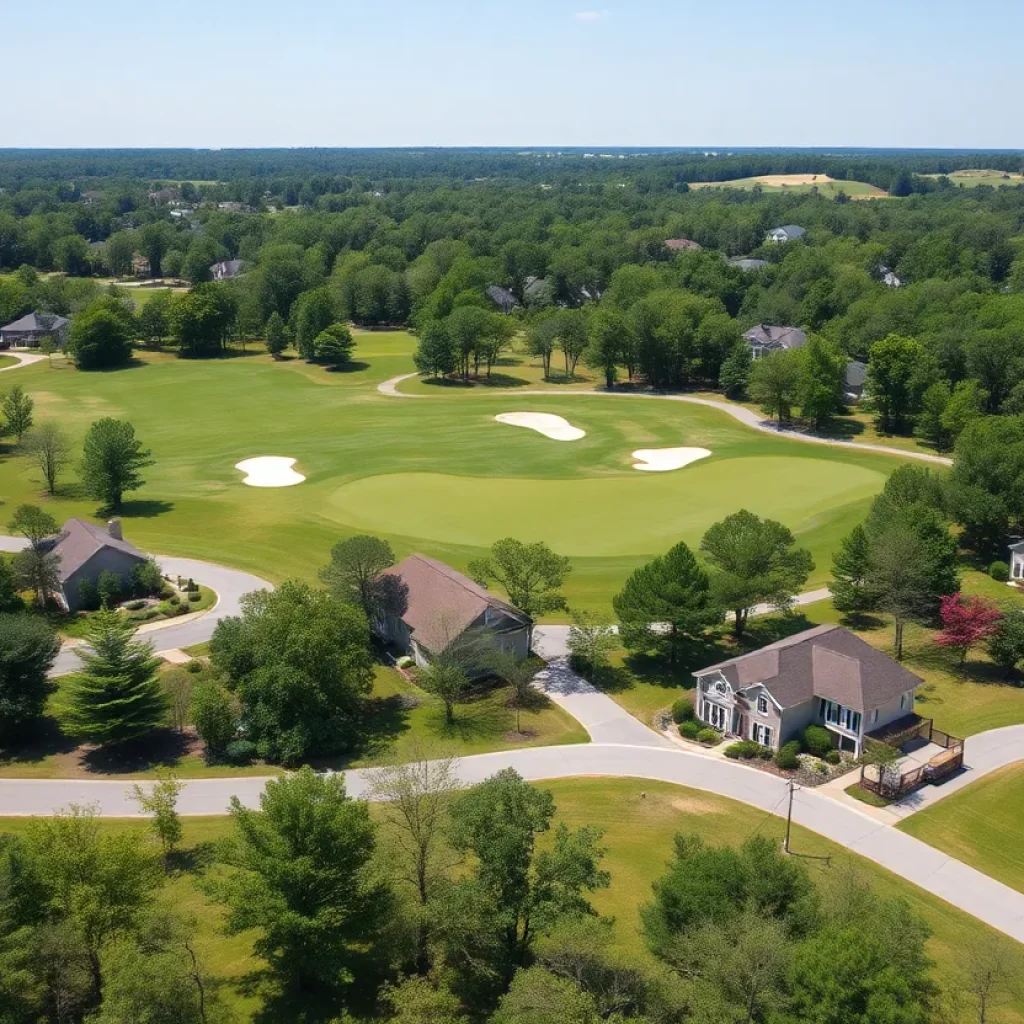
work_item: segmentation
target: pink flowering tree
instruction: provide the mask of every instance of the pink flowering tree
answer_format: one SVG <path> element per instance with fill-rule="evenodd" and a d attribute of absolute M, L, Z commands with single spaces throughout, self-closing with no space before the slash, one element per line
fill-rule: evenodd
<path fill-rule="evenodd" d="M 942 627 L 934 639 L 938 645 L 952 649 L 958 653 L 961 667 L 965 662 L 969 651 L 973 646 L 990 638 L 995 632 L 1002 614 L 993 602 L 978 596 L 964 596 L 959 593 L 941 597 L 940 612 Z"/>

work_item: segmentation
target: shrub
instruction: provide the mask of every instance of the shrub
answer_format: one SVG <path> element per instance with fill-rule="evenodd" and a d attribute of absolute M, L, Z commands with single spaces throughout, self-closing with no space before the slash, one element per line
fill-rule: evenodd
<path fill-rule="evenodd" d="M 158 565 L 152 558 L 137 564 L 132 568 L 130 575 L 130 585 L 133 593 L 140 596 L 149 596 L 159 594 L 163 586 L 163 579 Z"/>
<path fill-rule="evenodd" d="M 824 754 L 824 760 L 831 765 L 838 765 L 842 759 L 840 753 L 837 749 L 833 748 Z"/>
<path fill-rule="evenodd" d="M 774 757 L 774 752 L 772 748 L 768 746 L 762 746 L 758 753 L 758 757 L 762 760 L 772 760 Z"/>
<path fill-rule="evenodd" d="M 774 762 L 777 767 L 783 770 L 796 770 L 799 766 L 799 761 L 798 756 L 800 752 L 800 745 L 799 741 L 793 740 L 781 747 L 774 757 Z"/>
<path fill-rule="evenodd" d="M 698 723 L 694 721 L 685 721 L 679 724 L 679 732 L 682 737 L 689 739 L 696 739 L 702 730 Z"/>
<path fill-rule="evenodd" d="M 144 609 L 147 603 L 143 600 L 133 600 L 124 604 L 124 608 L 130 611 L 138 611 Z"/>
<path fill-rule="evenodd" d="M 79 583 L 78 588 L 78 599 L 80 609 L 84 611 L 94 611 L 99 609 L 100 605 L 100 597 L 95 582 L 89 578 L 82 578 Z"/>
<path fill-rule="evenodd" d="M 804 729 L 802 736 L 804 750 L 817 757 L 824 757 L 828 751 L 834 749 L 832 734 L 822 726 L 810 725 Z"/>
<path fill-rule="evenodd" d="M 204 663 L 197 659 L 193 659 L 185 664 L 185 669 L 192 674 L 199 674 L 203 672 L 204 668 Z"/>
<path fill-rule="evenodd" d="M 721 739 L 721 735 L 717 730 L 708 727 L 700 729 L 696 734 L 695 739 L 699 742 L 703 744 L 709 745 L 718 743 Z"/>
<path fill-rule="evenodd" d="M 180 596 L 176 594 L 172 594 L 167 600 L 170 605 L 177 606 L 181 602 Z"/>
<path fill-rule="evenodd" d="M 693 721 L 696 716 L 692 700 L 689 697 L 685 696 L 677 699 L 672 705 L 671 712 L 673 720 L 676 724 Z"/>
<path fill-rule="evenodd" d="M 201 601 L 202 597 L 201 593 L 197 591 L 193 591 L 188 593 L 188 601 L 192 603 L 196 603 Z"/>
<path fill-rule="evenodd" d="M 226 760 L 233 764 L 243 765 L 249 763 L 255 758 L 257 750 L 256 744 L 249 740 L 240 739 L 230 742 L 225 749 L 224 755 Z"/>
<path fill-rule="evenodd" d="M 100 603 L 103 608 L 111 608 L 119 601 L 123 594 L 123 582 L 120 574 L 107 570 L 99 573 L 97 587 Z"/>
<path fill-rule="evenodd" d="M 1005 583 L 1009 581 L 1010 577 L 1010 566 L 1004 561 L 993 561 L 988 570 L 990 577 L 998 582 Z"/>
<path fill-rule="evenodd" d="M 750 760 L 760 756 L 762 749 L 759 744 L 751 740 L 743 740 L 732 744 L 724 750 L 725 756 L 734 759 L 739 759 Z"/>
<path fill-rule="evenodd" d="M 192 698 L 191 716 L 198 735 L 206 744 L 211 753 L 218 754 L 225 751 L 236 735 L 236 716 L 234 704 L 230 695 L 220 686 L 213 682 L 200 682 L 195 687 Z"/>

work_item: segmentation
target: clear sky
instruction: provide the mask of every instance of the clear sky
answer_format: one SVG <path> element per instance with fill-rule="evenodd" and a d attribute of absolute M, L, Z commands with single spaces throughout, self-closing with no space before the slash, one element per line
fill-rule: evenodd
<path fill-rule="evenodd" d="M 1024 106 L 1020 43 L 1024 30 L 1024 0 L 862 0 L 838 4 L 822 0 L 301 0 L 103 0 L 0 0 L 0 37 L 4 40 L 0 89 L 0 147 L 563 145 L 568 146 L 851 146 L 1024 148 Z"/>

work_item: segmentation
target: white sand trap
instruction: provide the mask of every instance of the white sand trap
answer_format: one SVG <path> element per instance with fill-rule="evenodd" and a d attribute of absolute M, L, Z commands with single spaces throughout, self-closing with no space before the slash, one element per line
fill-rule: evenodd
<path fill-rule="evenodd" d="M 572 425 L 562 417 L 557 415 L 531 412 L 515 412 L 495 415 L 495 419 L 501 423 L 528 428 L 536 431 L 551 439 L 559 441 L 571 441 L 583 438 L 586 432 Z"/>
<path fill-rule="evenodd" d="M 639 471 L 660 472 L 675 470 L 711 455 L 709 450 L 696 447 L 671 447 L 671 448 L 635 450 L 631 456 L 639 462 L 632 467 Z"/>
<path fill-rule="evenodd" d="M 297 460 L 292 458 L 268 456 L 247 459 L 236 464 L 235 468 L 246 474 L 242 482 L 248 486 L 270 488 L 292 486 L 303 482 L 306 478 L 291 468 Z"/>

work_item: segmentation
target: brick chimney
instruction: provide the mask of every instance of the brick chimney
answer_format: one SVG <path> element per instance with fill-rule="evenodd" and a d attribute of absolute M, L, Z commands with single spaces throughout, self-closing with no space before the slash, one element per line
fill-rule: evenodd
<path fill-rule="evenodd" d="M 118 518 L 111 518 L 107 524 L 107 531 L 111 538 L 118 540 L 123 540 L 123 533 L 121 520 Z"/>

